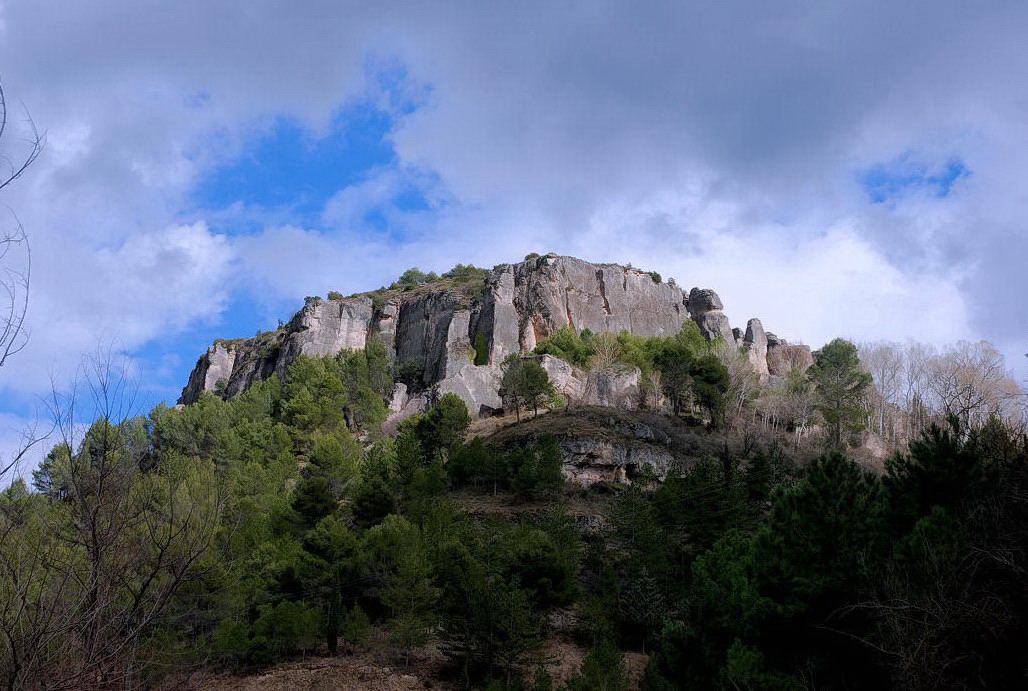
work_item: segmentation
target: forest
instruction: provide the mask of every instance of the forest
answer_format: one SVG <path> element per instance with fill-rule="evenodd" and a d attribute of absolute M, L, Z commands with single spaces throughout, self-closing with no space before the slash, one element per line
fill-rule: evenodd
<path fill-rule="evenodd" d="M 195 404 L 128 415 L 129 380 L 119 368 L 98 360 L 77 394 L 94 402 L 98 417 L 82 434 L 75 424 L 73 397 L 54 395 L 52 406 L 60 439 L 27 483 L 16 479 L 0 496 L 0 682 L 7 688 L 121 688 L 184 685 L 199 671 L 240 676 L 298 658 L 350 656 L 373 647 L 386 648 L 398 668 L 417 671 L 428 650 L 446 660 L 433 683 L 442 688 L 531 689 L 866 689 L 1017 688 L 1026 681 L 1028 638 L 1028 438 L 1013 416 L 992 405 L 984 385 L 948 401 L 927 394 L 955 350 L 923 357 L 924 385 L 903 405 L 907 353 L 881 345 L 859 347 L 838 338 L 820 351 L 814 368 L 767 387 L 748 379 L 735 354 L 687 329 L 666 340 L 561 331 L 537 349 L 592 369 L 631 363 L 652 382 L 652 397 L 666 402 L 668 421 L 706 439 L 708 453 L 682 460 L 663 480 L 644 472 L 625 485 L 582 488 L 565 481 L 559 434 L 539 433 L 529 443 L 506 445 L 478 431 L 462 400 L 450 394 L 383 433 L 395 373 L 382 345 L 293 363 L 283 380 L 273 376 L 227 402 L 208 392 Z M 507 361 L 501 390 L 513 414 L 502 423 L 515 428 L 549 416 L 571 430 L 582 411 L 555 393 L 531 357 Z M 574 674 L 555 677 L 551 641 L 559 638 L 585 651 Z M 879 431 L 896 449 L 877 467 L 856 448 L 866 428 Z M 897 375 L 889 386 L 881 374 L 891 366 Z"/>

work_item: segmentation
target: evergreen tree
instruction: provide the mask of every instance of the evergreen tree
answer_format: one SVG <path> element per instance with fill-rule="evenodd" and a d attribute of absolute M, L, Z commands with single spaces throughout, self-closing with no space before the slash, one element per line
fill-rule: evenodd
<path fill-rule="evenodd" d="M 981 489 L 986 476 L 976 437 L 962 438 L 958 422 L 953 418 L 950 429 L 944 429 L 934 424 L 924 431 L 921 438 L 910 443 L 908 453 L 898 453 L 886 461 L 886 473 L 883 479 L 892 530 L 897 534 L 910 529 L 918 519 L 929 514 L 934 506 L 949 510 L 958 510 Z"/>
<path fill-rule="evenodd" d="M 336 509 L 337 502 L 331 490 L 331 486 L 326 478 L 318 476 L 303 480 L 297 487 L 295 491 L 292 506 L 297 515 L 299 524 L 305 528 L 311 527 Z"/>
<path fill-rule="evenodd" d="M 713 355 L 706 355 L 692 361 L 689 370 L 693 394 L 696 400 L 710 415 L 711 425 L 716 428 L 723 424 L 726 404 L 726 394 L 730 385 L 729 375 L 725 366 Z"/>
<path fill-rule="evenodd" d="M 447 456 L 462 444 L 471 421 L 466 405 L 462 399 L 452 392 L 443 395 L 435 406 L 421 417 L 417 424 L 416 431 L 425 456 L 430 459 L 440 452 Z"/>
<path fill-rule="evenodd" d="M 312 594 L 322 602 L 322 622 L 329 654 L 336 654 L 339 636 L 346 612 L 344 605 L 344 596 L 352 591 L 358 578 L 359 546 L 356 538 L 343 521 L 335 516 L 327 516 L 302 538 L 303 558 L 300 574 L 305 592 Z"/>
<path fill-rule="evenodd" d="M 554 391 L 547 373 L 538 362 L 512 354 L 505 359 L 502 366 L 503 372 L 499 392 L 506 405 L 514 409 L 519 423 L 521 407 L 531 407 L 537 416 L 539 403 L 549 398 Z"/>
<path fill-rule="evenodd" d="M 841 449 L 844 443 L 843 432 L 862 430 L 865 413 L 863 406 L 864 395 L 871 384 L 871 375 L 863 369 L 855 346 L 846 340 L 837 338 L 828 344 L 819 352 L 815 363 L 807 373 L 815 384 L 818 397 L 818 408 L 824 419 L 829 431 L 829 443 L 832 448 Z"/>
<path fill-rule="evenodd" d="M 612 642 L 604 641 L 589 651 L 586 656 L 581 667 L 579 675 L 569 680 L 567 687 L 570 691 L 626 691 L 629 687 L 628 679 L 624 656 Z"/>

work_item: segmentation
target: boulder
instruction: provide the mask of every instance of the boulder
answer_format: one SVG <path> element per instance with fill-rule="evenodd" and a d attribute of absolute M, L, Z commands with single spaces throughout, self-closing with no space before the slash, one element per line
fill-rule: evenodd
<path fill-rule="evenodd" d="M 687 303 L 689 313 L 707 339 L 711 340 L 721 338 L 728 343 L 735 343 L 735 338 L 727 317 L 722 310 L 724 305 L 716 292 L 710 289 L 693 288 L 690 292 Z"/>
<path fill-rule="evenodd" d="M 814 358 L 809 347 L 804 345 L 769 345 L 767 357 L 767 362 L 769 373 L 775 376 L 786 377 L 793 371 L 804 372 L 814 364 Z"/>
<path fill-rule="evenodd" d="M 501 376 L 500 367 L 488 365 L 476 366 L 471 363 L 467 363 L 452 375 L 438 382 L 433 388 L 435 400 L 447 393 L 454 393 L 463 400 L 472 416 L 485 417 L 502 412 L 503 406 L 498 392 Z"/>

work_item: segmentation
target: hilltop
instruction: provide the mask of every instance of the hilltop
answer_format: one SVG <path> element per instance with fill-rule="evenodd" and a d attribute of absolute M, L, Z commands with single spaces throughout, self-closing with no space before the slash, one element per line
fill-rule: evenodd
<path fill-rule="evenodd" d="M 500 364 L 511 354 L 528 355 L 543 341 L 566 328 L 578 332 L 626 334 L 642 337 L 669 337 L 679 333 L 684 322 L 693 321 L 707 340 L 720 339 L 745 350 L 756 376 L 783 377 L 794 369 L 805 370 L 813 361 L 809 347 L 791 344 L 766 331 L 758 318 L 749 319 L 744 329 L 731 327 L 716 291 L 703 288 L 684 289 L 652 272 L 614 264 L 595 264 L 572 257 L 550 255 L 529 257 L 520 263 L 499 265 L 488 272 L 461 265 L 440 277 L 396 283 L 392 287 L 346 297 L 330 292 L 331 300 L 311 296 L 283 328 L 248 339 L 218 340 L 199 358 L 179 401 L 188 405 L 207 390 L 229 399 L 274 374 L 281 378 L 298 356 L 324 356 L 363 348 L 375 340 L 384 346 L 396 374 L 397 386 L 390 396 L 390 409 L 407 415 L 422 411 L 446 392 L 458 395 L 474 416 L 490 416 L 503 408 L 498 392 Z M 605 405 L 616 403 L 583 385 L 583 373 L 552 361 L 542 362 L 563 397 Z M 618 406 L 640 407 L 644 395 L 636 374 L 624 371 L 597 390 L 616 390 Z"/>

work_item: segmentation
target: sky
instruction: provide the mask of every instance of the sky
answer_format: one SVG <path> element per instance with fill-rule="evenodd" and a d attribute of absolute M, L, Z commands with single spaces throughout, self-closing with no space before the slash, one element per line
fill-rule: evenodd
<path fill-rule="evenodd" d="M 137 383 L 139 412 L 176 399 L 196 359 L 214 338 L 248 336 L 287 320 L 307 295 L 357 292 L 388 284 L 408 266 L 441 272 L 460 262 L 487 267 L 550 251 L 596 261 L 626 263 L 719 292 L 734 326 L 758 315 L 770 332 L 816 347 L 835 337 L 946 342 L 987 339 L 998 345 L 1021 380 L 1028 344 L 1028 5 L 1022 2 L 503 2 L 383 3 L 305 2 L 0 0 L 0 79 L 24 135 L 24 107 L 47 137 L 46 150 L 23 178 L 0 192 L 0 224 L 20 220 L 32 242 L 32 279 L 28 346 L 0 370 L 0 459 L 53 387 L 65 388 L 89 354 L 113 349 Z M 0 154 L 17 155 L 17 135 Z"/>

